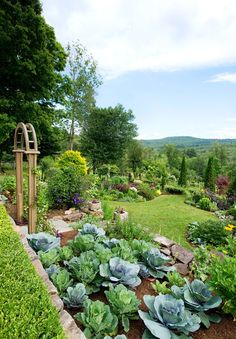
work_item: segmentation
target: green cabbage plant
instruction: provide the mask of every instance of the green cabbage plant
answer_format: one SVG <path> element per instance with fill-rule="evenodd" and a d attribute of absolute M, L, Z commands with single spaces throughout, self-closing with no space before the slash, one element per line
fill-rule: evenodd
<path fill-rule="evenodd" d="M 137 259 L 134 254 L 134 253 L 131 248 L 127 240 L 123 239 L 121 239 L 117 245 L 118 246 L 116 246 L 112 248 L 112 252 L 114 253 L 114 256 L 119 257 L 124 260 L 128 261 L 132 263 L 137 263 Z"/>
<path fill-rule="evenodd" d="M 84 302 L 88 297 L 86 294 L 86 290 L 85 286 L 81 283 L 79 283 L 74 286 L 75 287 L 68 287 L 65 296 L 63 297 L 63 301 L 67 307 L 72 308 L 77 308 L 82 307 L 82 306 Z"/>
<path fill-rule="evenodd" d="M 129 319 L 138 319 L 138 315 L 137 314 L 140 303 L 139 299 L 136 296 L 134 292 L 127 289 L 124 285 L 120 284 L 115 287 L 115 289 L 112 285 L 108 286 L 110 287 L 108 291 L 105 291 L 105 294 L 108 301 L 111 306 L 112 311 L 117 315 L 119 320 L 121 320 L 123 328 L 124 328 L 125 332 L 129 332 Z"/>
<path fill-rule="evenodd" d="M 91 234 L 87 234 L 81 235 L 80 234 L 75 237 L 73 242 L 72 243 L 72 247 L 76 253 L 79 253 L 88 251 L 93 249 L 95 244 L 95 242 L 94 238 Z"/>
<path fill-rule="evenodd" d="M 212 309 L 217 307 L 221 304 L 222 300 L 219 296 L 214 296 L 209 289 L 208 286 L 201 281 L 196 279 L 190 283 L 186 279 L 186 285 L 182 288 L 175 286 L 171 286 L 172 293 L 175 297 L 183 299 L 186 307 L 190 310 L 197 313 L 200 318 L 202 322 L 207 328 L 210 326 L 210 322 L 220 322 L 221 318 L 217 314 L 213 314 L 209 315 L 204 312 Z"/>
<path fill-rule="evenodd" d="M 98 258 L 96 256 L 95 252 L 91 251 L 86 251 L 88 252 L 84 252 L 78 257 L 73 257 L 70 261 L 66 263 L 70 272 L 72 272 L 73 277 L 77 280 L 85 285 L 88 294 L 99 291 L 102 280 L 100 276 L 99 275 L 99 266 L 100 262 Z"/>
<path fill-rule="evenodd" d="M 94 247 L 94 250 L 98 259 L 99 259 L 100 263 L 107 263 L 114 255 L 111 250 L 111 249 L 103 247 L 105 246 L 99 243 L 96 243 Z"/>
<path fill-rule="evenodd" d="M 84 303 L 84 312 L 75 314 L 75 318 L 85 327 L 84 333 L 87 339 L 103 339 L 107 335 L 111 336 L 117 333 L 118 319 L 116 315 L 112 314 L 110 307 L 102 302 L 98 300 L 96 301 L 92 301 L 88 299 Z"/>
<path fill-rule="evenodd" d="M 182 299 L 177 299 L 171 295 L 160 295 L 156 296 L 152 296 L 144 295 L 144 302 L 148 308 L 148 312 L 144 312 L 139 309 L 139 314 L 141 318 L 144 322 L 148 330 L 145 331 L 143 338 L 153 338 L 167 339 L 171 339 L 178 338 L 177 334 L 182 334 L 187 335 L 191 332 L 195 332 L 199 329 L 201 320 L 196 314 L 192 314 L 189 310 L 185 309 L 184 303 Z"/>
<path fill-rule="evenodd" d="M 152 248 L 151 250 L 146 251 L 142 254 L 142 258 L 140 264 L 140 276 L 144 277 L 151 276 L 155 278 L 163 278 L 166 274 L 166 272 L 172 271 L 176 270 L 174 266 L 166 266 L 166 262 L 167 264 L 171 259 L 167 257 L 167 256 L 163 254 L 156 248 Z"/>
<path fill-rule="evenodd" d="M 142 256 L 142 255 L 145 251 L 149 251 L 154 246 L 149 242 L 147 242 L 143 240 L 139 240 L 135 239 L 130 242 L 130 246 L 133 252 L 133 253 L 138 260 L 141 260 Z"/>
<path fill-rule="evenodd" d="M 60 259 L 59 254 L 57 248 L 53 248 L 47 252 L 39 251 L 38 254 L 39 258 L 42 263 L 44 267 L 44 268 L 48 268 L 51 265 L 59 262 Z"/>
<path fill-rule="evenodd" d="M 73 281 L 74 280 L 70 279 L 70 273 L 65 269 L 63 269 L 58 272 L 60 273 L 54 273 L 51 277 L 51 279 L 53 283 L 57 289 L 60 295 L 64 295 L 63 294 L 72 283 Z"/>
<path fill-rule="evenodd" d="M 73 256 L 73 251 L 71 247 L 67 246 L 63 246 L 63 247 L 58 248 L 58 252 L 61 260 L 63 261 L 66 260 L 66 261 L 70 260 Z"/>
<path fill-rule="evenodd" d="M 139 265 L 130 263 L 130 262 L 122 260 L 121 258 L 116 257 L 110 259 L 109 263 L 101 264 L 99 268 L 100 272 L 100 276 L 106 278 L 104 279 L 108 280 L 102 283 L 103 286 L 107 286 L 109 285 L 109 281 L 114 284 L 116 284 L 121 283 L 130 287 L 133 288 L 139 285 L 141 282 L 140 278 L 138 277 L 139 269 Z"/>

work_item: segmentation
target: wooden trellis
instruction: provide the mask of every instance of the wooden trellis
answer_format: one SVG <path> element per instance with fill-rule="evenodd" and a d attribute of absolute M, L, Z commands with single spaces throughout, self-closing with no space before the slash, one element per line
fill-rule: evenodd
<path fill-rule="evenodd" d="M 20 223 L 23 221 L 24 205 L 24 198 L 23 175 L 23 159 L 24 153 L 27 157 L 28 161 L 28 223 L 29 221 L 28 230 L 29 233 L 34 233 L 36 230 L 37 213 L 36 196 L 36 173 L 35 173 L 37 165 L 37 155 L 39 154 L 36 135 L 33 125 L 29 123 L 26 124 L 22 123 L 18 123 L 15 131 L 14 140 L 14 150 L 16 161 L 16 198 L 17 218 L 17 222 Z"/>

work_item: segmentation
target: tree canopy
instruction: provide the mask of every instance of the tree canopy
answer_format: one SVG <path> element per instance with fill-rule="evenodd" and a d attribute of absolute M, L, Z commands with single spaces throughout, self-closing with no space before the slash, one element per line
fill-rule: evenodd
<path fill-rule="evenodd" d="M 133 120 L 134 120 L 134 116 L 131 110 L 126 110 L 121 104 L 114 107 L 102 108 L 93 108 L 91 112 L 87 117 L 83 124 L 80 139 L 82 153 L 91 160 L 94 169 L 100 165 L 110 163 L 117 163 L 124 155 L 130 142 L 137 134 L 137 127 Z"/>
<path fill-rule="evenodd" d="M 53 104 L 58 101 L 57 92 L 57 88 L 61 80 L 61 72 L 64 68 L 66 60 L 66 54 L 63 48 L 56 40 L 53 28 L 47 24 L 41 14 L 42 12 L 41 4 L 39 0 L 16 0 L 14 1 L 2 0 L 0 10 L 0 57 L 1 61 L 0 66 L 0 120 L 4 119 L 7 129 L 4 133 L 5 140 L 10 136 L 14 128 L 18 122 L 32 122 L 38 132 L 40 127 L 44 131 L 51 128 L 52 121 L 54 113 Z M 0 149 L 4 140 L 1 140 Z M 1 126 L 0 135 L 1 133 L 3 127 Z"/>

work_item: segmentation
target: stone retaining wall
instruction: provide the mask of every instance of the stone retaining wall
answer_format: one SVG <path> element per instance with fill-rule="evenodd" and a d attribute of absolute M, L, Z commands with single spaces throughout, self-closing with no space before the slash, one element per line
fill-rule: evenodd
<path fill-rule="evenodd" d="M 56 308 L 58 310 L 61 324 L 66 335 L 68 339 L 86 339 L 83 333 L 77 326 L 74 320 L 68 312 L 63 309 L 64 305 L 63 302 L 59 296 L 56 288 L 49 279 L 48 275 L 44 269 L 37 255 L 34 251 L 29 245 L 26 236 L 20 232 L 20 227 L 15 225 L 15 223 L 12 218 L 10 218 L 13 225 L 15 229 L 20 236 L 20 240 L 29 256 L 31 261 L 37 272 L 40 276 L 45 284 L 50 295 L 52 302 Z"/>

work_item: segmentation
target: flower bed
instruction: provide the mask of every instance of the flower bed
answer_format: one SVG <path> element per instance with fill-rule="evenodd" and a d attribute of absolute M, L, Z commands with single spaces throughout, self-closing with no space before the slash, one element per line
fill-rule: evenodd
<path fill-rule="evenodd" d="M 65 335 L 59 321 L 58 313 L 55 307 L 53 306 L 48 293 L 41 279 L 37 274 L 31 262 L 20 241 L 19 235 L 13 229 L 5 209 L 2 204 L 0 206 L 0 297 L 1 312 L 0 319 L 0 338 L 56 338 L 60 339 L 65 338 Z"/>
<path fill-rule="evenodd" d="M 209 327 L 211 322 L 219 322 L 220 318 L 216 309 L 221 303 L 221 298 L 213 295 L 206 285 L 199 280 L 195 280 L 191 283 L 182 279 L 174 270 L 171 259 L 164 255 L 151 243 L 135 240 L 127 241 L 123 239 L 110 239 L 105 236 L 104 230 L 90 224 L 85 224 L 75 239 L 62 248 L 58 244 L 57 238 L 43 234 L 37 234 L 28 237 L 31 246 L 37 251 L 38 255 L 51 279 L 57 288 L 64 303 L 76 320 L 78 324 L 84 331 L 86 338 L 114 338 L 117 333 L 123 334 L 123 338 L 125 333 L 129 339 L 136 339 L 141 338 L 144 330 L 146 330 L 144 338 L 159 338 L 164 339 L 190 333 L 196 338 L 202 338 L 199 332 L 200 327 Z M 150 278 L 155 282 L 152 288 Z M 230 334 L 234 334 L 232 326 Z M 211 327 L 220 326 L 220 323 Z M 214 338 L 210 334 L 209 338 Z"/>

